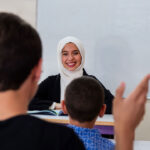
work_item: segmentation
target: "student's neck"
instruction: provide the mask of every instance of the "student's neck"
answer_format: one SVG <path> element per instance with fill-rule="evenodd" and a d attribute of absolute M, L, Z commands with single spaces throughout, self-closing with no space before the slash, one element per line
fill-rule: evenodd
<path fill-rule="evenodd" d="M 92 129 L 93 128 L 95 124 L 95 120 L 88 122 L 84 122 L 82 123 L 78 121 L 74 120 L 70 118 L 69 119 L 70 124 L 80 127 L 84 128 L 88 128 Z"/>
<path fill-rule="evenodd" d="M 21 115 L 26 113 L 27 111 L 28 103 L 27 103 L 28 101 L 24 99 L 27 99 L 27 95 L 26 97 L 25 94 L 22 94 L 18 91 L 14 91 L 10 90 L 5 92 L 0 92 L 0 120 L 5 120 L 15 116 Z"/>

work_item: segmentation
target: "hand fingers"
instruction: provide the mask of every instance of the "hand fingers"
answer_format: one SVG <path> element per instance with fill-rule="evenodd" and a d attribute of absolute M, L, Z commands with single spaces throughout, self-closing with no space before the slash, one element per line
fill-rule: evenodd
<path fill-rule="evenodd" d="M 144 78 L 135 89 L 130 95 L 132 98 L 132 99 L 136 99 L 137 98 L 142 94 L 143 96 L 147 94 L 148 88 L 148 82 L 150 79 L 150 74 L 148 74 L 148 75 L 144 77 Z"/>
<path fill-rule="evenodd" d="M 125 88 L 125 83 L 123 81 L 119 86 L 116 91 L 116 95 L 115 96 L 116 100 L 118 100 L 122 99 Z"/>

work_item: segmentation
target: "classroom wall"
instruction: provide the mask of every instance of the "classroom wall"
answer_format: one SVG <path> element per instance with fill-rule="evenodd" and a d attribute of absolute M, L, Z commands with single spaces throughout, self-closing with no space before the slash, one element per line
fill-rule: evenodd
<path fill-rule="evenodd" d="M 43 42 L 44 54 L 44 62 L 43 67 L 42 80 L 48 76 L 54 74 L 58 73 L 57 56 L 57 44 L 60 39 L 66 36 L 71 35 L 78 37 L 83 42 L 85 49 L 86 53 L 85 60 L 85 68 L 89 74 L 95 75 L 105 86 L 107 88 L 114 94 L 116 88 L 121 81 L 125 81 L 127 86 L 126 85 L 125 96 L 127 96 L 135 87 L 143 77 L 145 75 L 150 72 L 149 66 L 150 62 L 150 41 L 149 43 L 150 35 L 150 1 L 148 0 L 140 1 L 142 0 L 53 0 L 38 0 L 37 10 L 38 8 L 37 17 L 37 28 L 41 36 Z M 149 94 L 150 97 L 150 91 Z"/>
<path fill-rule="evenodd" d="M 12 12 L 20 16 L 30 23 L 32 26 L 36 27 L 36 8 L 37 0 L 0 0 L 0 12 L 3 11 Z"/>

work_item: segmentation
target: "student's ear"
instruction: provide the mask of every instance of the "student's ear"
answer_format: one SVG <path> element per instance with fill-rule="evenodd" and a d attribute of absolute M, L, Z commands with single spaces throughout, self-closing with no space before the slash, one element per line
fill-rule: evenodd
<path fill-rule="evenodd" d="M 61 101 L 62 109 L 64 114 L 68 114 L 65 102 L 65 100 L 63 100 Z"/>
<path fill-rule="evenodd" d="M 33 70 L 33 80 L 36 82 L 38 82 L 40 78 L 42 70 L 42 59 L 41 57 L 38 63 Z"/>
<path fill-rule="evenodd" d="M 100 110 L 99 115 L 99 117 L 103 117 L 105 113 L 106 109 L 106 104 L 103 104 L 103 105 Z"/>

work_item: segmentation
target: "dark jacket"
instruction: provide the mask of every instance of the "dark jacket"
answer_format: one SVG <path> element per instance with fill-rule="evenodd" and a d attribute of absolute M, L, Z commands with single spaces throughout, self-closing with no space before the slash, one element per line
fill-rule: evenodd
<path fill-rule="evenodd" d="M 45 121 L 32 116 L 26 115 L 19 115 L 2 121 L 1 119 L 0 124 L 0 150 L 51 150 L 85 150 L 84 146 L 75 133 L 71 129 L 64 126 L 48 122 Z"/>
<path fill-rule="evenodd" d="M 60 74 L 52 76 L 50 76 L 44 80 L 44 81 L 40 83 L 39 88 L 36 95 L 35 96 L 31 102 L 29 106 L 29 110 L 45 110 L 49 109 L 49 106 L 54 102 L 60 103 L 60 91 L 61 93 L 60 84 Z M 107 105 L 106 114 L 111 114 L 112 112 L 112 101 L 114 97 L 110 92 L 110 91 L 105 88 L 104 86 L 95 76 L 89 75 L 83 69 L 83 75 L 92 77 L 99 81 L 103 88 L 104 88 L 105 98 L 105 104 Z"/>

